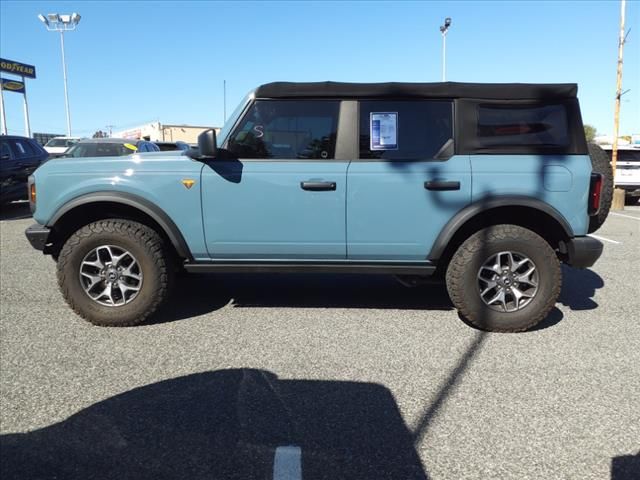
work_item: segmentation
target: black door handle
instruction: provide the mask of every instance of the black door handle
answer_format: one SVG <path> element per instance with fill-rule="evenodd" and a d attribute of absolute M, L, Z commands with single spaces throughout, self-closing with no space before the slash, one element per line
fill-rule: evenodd
<path fill-rule="evenodd" d="M 424 184 L 424 188 L 428 190 L 437 191 L 456 190 L 460 190 L 460 181 L 426 181 Z"/>
<path fill-rule="evenodd" d="M 303 190 L 312 191 L 336 191 L 336 182 L 320 182 L 308 181 L 304 181 L 299 184 Z"/>

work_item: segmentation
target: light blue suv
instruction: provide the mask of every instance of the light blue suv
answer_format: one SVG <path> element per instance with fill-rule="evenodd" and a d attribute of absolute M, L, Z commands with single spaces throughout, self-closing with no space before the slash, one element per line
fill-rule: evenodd
<path fill-rule="evenodd" d="M 62 159 L 46 163 L 31 177 L 30 194 L 36 224 L 25 232 L 33 246 L 57 260 L 58 281 L 66 300 L 78 314 L 97 325 L 135 325 L 154 313 L 168 297 L 175 272 L 311 272 L 395 274 L 406 279 L 434 276 L 445 281 L 453 303 L 468 321 L 485 330 L 510 332 L 526 330 L 544 319 L 557 300 L 561 285 L 561 261 L 578 268 L 590 267 L 600 256 L 603 244 L 586 235 L 604 222 L 611 201 L 611 174 L 603 152 L 586 145 L 575 85 L 408 83 L 369 84 L 280 82 L 263 85 L 247 96 L 218 135 L 212 129 L 199 136 L 199 150 L 105 158 Z"/>

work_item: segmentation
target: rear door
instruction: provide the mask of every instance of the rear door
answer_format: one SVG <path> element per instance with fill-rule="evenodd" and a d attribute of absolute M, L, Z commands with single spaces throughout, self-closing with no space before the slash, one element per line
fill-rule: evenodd
<path fill-rule="evenodd" d="M 340 102 L 336 100 L 256 100 L 242 118 L 216 159 L 204 166 L 202 173 L 202 201 L 204 230 L 207 248 L 212 258 L 241 260 L 346 259 L 345 228 L 346 174 L 348 160 L 335 160 Z"/>
<path fill-rule="evenodd" d="M 18 173 L 19 173 L 19 168 L 11 147 L 10 146 L 10 140 L 0 138 L 0 193 L 3 196 L 10 196 L 20 184 Z"/>
<path fill-rule="evenodd" d="M 471 176 L 469 155 L 454 155 L 453 130 L 453 103 L 447 100 L 385 100 L 361 101 L 359 111 L 359 158 L 353 160 L 348 168 L 347 221 L 347 258 L 354 260 L 379 260 L 424 261 L 441 229 L 459 210 L 469 203 L 471 196 Z"/>
<path fill-rule="evenodd" d="M 17 180 L 26 184 L 29 175 L 31 175 L 40 164 L 40 153 L 32 146 L 28 140 L 18 138 L 10 141 L 17 168 Z"/>

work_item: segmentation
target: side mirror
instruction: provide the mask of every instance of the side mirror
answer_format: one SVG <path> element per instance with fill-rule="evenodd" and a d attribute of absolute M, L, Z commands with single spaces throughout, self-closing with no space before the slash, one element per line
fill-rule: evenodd
<path fill-rule="evenodd" d="M 210 129 L 201 133 L 198 137 L 198 144 L 199 156 L 207 158 L 215 158 L 217 150 L 216 141 L 216 134 L 214 129 Z"/>
<path fill-rule="evenodd" d="M 214 129 L 208 129 L 199 134 L 197 141 L 198 141 L 198 148 L 191 148 L 184 151 L 184 154 L 195 160 L 206 160 L 215 158 L 217 152 L 216 139 L 216 134 Z"/>

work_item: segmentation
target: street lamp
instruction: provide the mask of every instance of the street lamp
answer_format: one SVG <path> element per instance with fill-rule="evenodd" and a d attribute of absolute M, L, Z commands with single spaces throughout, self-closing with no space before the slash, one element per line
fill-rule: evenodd
<path fill-rule="evenodd" d="M 50 13 L 45 16 L 41 14 L 38 15 L 39 20 L 44 24 L 48 31 L 55 31 L 60 32 L 62 55 L 65 101 L 67 125 L 67 136 L 71 137 L 71 127 L 67 81 L 67 76 L 64 45 L 64 32 L 76 30 L 75 29 L 81 18 L 80 14 L 74 13 L 70 15 L 62 15 L 55 13 Z"/>
<path fill-rule="evenodd" d="M 443 41 L 442 46 L 442 81 L 445 81 L 446 57 L 446 37 L 447 33 L 452 21 L 450 17 L 446 17 L 444 21 L 444 25 L 439 27 L 441 32 Z"/>

